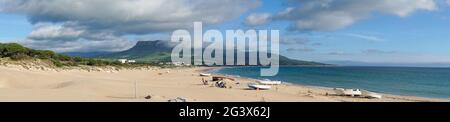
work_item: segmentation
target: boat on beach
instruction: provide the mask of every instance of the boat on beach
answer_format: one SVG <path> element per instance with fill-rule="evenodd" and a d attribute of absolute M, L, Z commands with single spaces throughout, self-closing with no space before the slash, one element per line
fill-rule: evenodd
<path fill-rule="evenodd" d="M 272 81 L 268 79 L 264 79 L 266 80 L 257 80 L 258 83 L 264 85 L 281 85 L 282 83 L 282 81 Z"/>
<path fill-rule="evenodd" d="M 256 90 L 267 90 L 271 89 L 271 86 L 269 85 L 265 85 L 253 84 L 249 84 L 248 87 Z"/>
<path fill-rule="evenodd" d="M 336 94 L 336 95 L 343 96 L 353 96 L 351 97 L 357 96 L 361 96 L 362 94 L 361 90 L 359 89 L 347 89 L 339 88 L 335 88 L 333 89 Z"/>
<path fill-rule="evenodd" d="M 205 73 L 200 73 L 200 76 L 205 76 L 206 77 L 211 76 L 211 74 Z"/>
<path fill-rule="evenodd" d="M 372 92 L 364 90 L 361 90 L 362 95 L 360 95 L 367 98 L 376 99 L 381 99 L 382 97 L 382 95 L 377 93 Z"/>
<path fill-rule="evenodd" d="M 341 96 L 350 96 L 355 97 L 353 96 L 358 96 L 366 98 L 375 99 L 381 99 L 382 97 L 382 95 L 374 92 L 366 91 L 368 90 L 354 89 L 347 89 L 339 88 L 335 88 L 333 89 L 336 94 L 336 95 Z"/>

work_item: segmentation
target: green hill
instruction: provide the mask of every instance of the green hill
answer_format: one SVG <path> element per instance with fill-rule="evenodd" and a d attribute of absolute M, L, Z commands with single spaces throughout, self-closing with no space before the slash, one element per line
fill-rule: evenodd
<path fill-rule="evenodd" d="M 135 60 L 141 62 L 151 63 L 158 62 L 171 62 L 171 54 L 172 48 L 174 44 L 172 43 L 168 43 L 168 41 L 164 41 L 158 40 L 156 41 L 140 41 L 133 47 L 125 51 L 108 54 L 96 56 L 96 58 L 106 59 L 110 60 L 121 59 L 130 59 Z M 280 55 L 280 65 L 328 65 L 322 63 L 306 61 L 291 59 Z M 248 52 L 245 54 L 247 55 L 246 59 L 248 59 Z"/>
<path fill-rule="evenodd" d="M 171 52 L 172 48 L 171 47 L 167 42 L 163 41 L 139 41 L 135 46 L 127 50 L 120 52 L 113 53 L 96 56 L 93 57 L 97 58 L 113 60 L 116 59 L 132 59 L 141 62 L 149 63 L 160 62 L 170 62 L 171 60 Z"/>

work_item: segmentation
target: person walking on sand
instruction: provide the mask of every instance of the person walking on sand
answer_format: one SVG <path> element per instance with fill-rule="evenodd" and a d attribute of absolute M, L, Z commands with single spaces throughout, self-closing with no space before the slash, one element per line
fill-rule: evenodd
<path fill-rule="evenodd" d="M 208 81 L 203 78 L 202 77 L 202 81 L 203 85 L 208 85 Z"/>

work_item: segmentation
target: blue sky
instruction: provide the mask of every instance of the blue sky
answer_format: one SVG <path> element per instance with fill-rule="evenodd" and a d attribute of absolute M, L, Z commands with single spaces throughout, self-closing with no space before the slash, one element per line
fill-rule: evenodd
<path fill-rule="evenodd" d="M 13 14 L 9 14 L 1 13 L 0 16 L 0 39 L 3 40 L 13 40 L 22 39 L 28 35 L 31 31 L 32 30 L 32 26 L 27 20 L 25 16 Z"/>
<path fill-rule="evenodd" d="M 450 64 L 450 6 L 443 0 L 416 0 L 405 1 L 409 3 L 383 1 L 377 2 L 362 0 L 358 1 L 352 0 L 346 0 L 327 2 L 323 0 L 301 0 L 297 1 L 281 0 L 257 0 L 244 2 L 231 0 L 225 3 L 217 3 L 225 6 L 223 10 L 219 8 L 211 12 L 192 10 L 191 13 L 202 13 L 186 17 L 173 17 L 177 19 L 186 19 L 186 24 L 196 20 L 203 20 L 207 29 L 279 29 L 281 33 L 281 41 L 286 40 L 285 44 L 282 43 L 280 50 L 282 54 L 292 58 L 315 61 L 328 62 L 362 62 L 366 64 L 410 64 L 414 66 L 427 65 L 438 66 L 442 64 Z M 119 18 L 105 18 L 110 16 L 94 15 L 97 13 L 79 13 L 79 11 L 63 13 L 74 16 L 67 17 L 57 12 L 45 12 L 37 13 L 33 11 L 55 7 L 44 3 L 40 6 L 27 8 L 13 9 L 4 6 L 17 5 L 7 0 L 2 0 L 0 10 L 0 42 L 7 42 L 13 41 L 41 49 L 44 48 L 61 52 L 86 50 L 93 51 L 110 51 L 112 47 L 117 50 L 129 48 L 137 39 L 166 39 L 170 34 L 170 29 L 166 30 L 152 26 L 135 24 L 140 28 L 127 28 L 136 26 Z M 250 25 L 249 17 L 260 13 L 268 14 L 267 22 Z M 155 20 L 136 15 L 136 20 L 143 21 L 152 21 L 151 25 L 158 25 L 167 24 L 162 22 L 154 23 Z M 363 2 L 371 2 L 385 7 L 379 8 L 368 6 L 354 7 L 360 5 L 367 5 Z M 96 41 L 92 44 L 90 39 L 98 39 L 97 35 L 103 35 L 102 40 L 115 40 L 111 42 L 103 41 Z M 213 5 L 218 4 L 213 2 L 200 2 L 198 6 Z M 227 9 L 227 5 L 232 6 L 239 6 L 246 9 Z M 333 17 L 337 20 L 323 20 L 323 17 Z M 85 18 L 97 20 L 100 22 L 85 21 Z M 288 8 L 294 8 L 289 13 L 283 14 Z M 310 3 L 313 8 L 305 9 Z M 104 21 L 112 23 L 111 25 L 97 23 L 108 23 Z M 170 25 L 185 24 L 178 22 Z M 135 18 L 125 13 L 126 17 Z M 336 14 L 345 16 L 336 16 L 331 14 Z M 124 24 L 124 26 L 117 26 L 117 24 Z M 86 35 L 87 31 L 93 35 Z M 155 14 L 150 12 L 149 16 Z M 196 3 L 192 3 L 194 7 Z"/>

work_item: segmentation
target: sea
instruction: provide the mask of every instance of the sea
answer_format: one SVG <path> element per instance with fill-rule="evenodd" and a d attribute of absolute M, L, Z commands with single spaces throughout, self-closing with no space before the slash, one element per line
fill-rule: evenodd
<path fill-rule="evenodd" d="M 284 67 L 280 67 L 278 75 L 270 77 L 260 77 L 260 70 L 263 67 L 233 67 L 216 69 L 211 71 L 212 73 L 257 79 L 261 79 L 280 80 L 287 83 L 311 86 L 327 87 L 332 88 L 355 88 L 367 90 L 380 93 L 399 95 L 413 96 L 446 99 L 450 99 L 450 68 L 430 68 L 408 67 L 363 67 L 341 66 L 313 67 L 307 67 L 288 66 Z"/>

